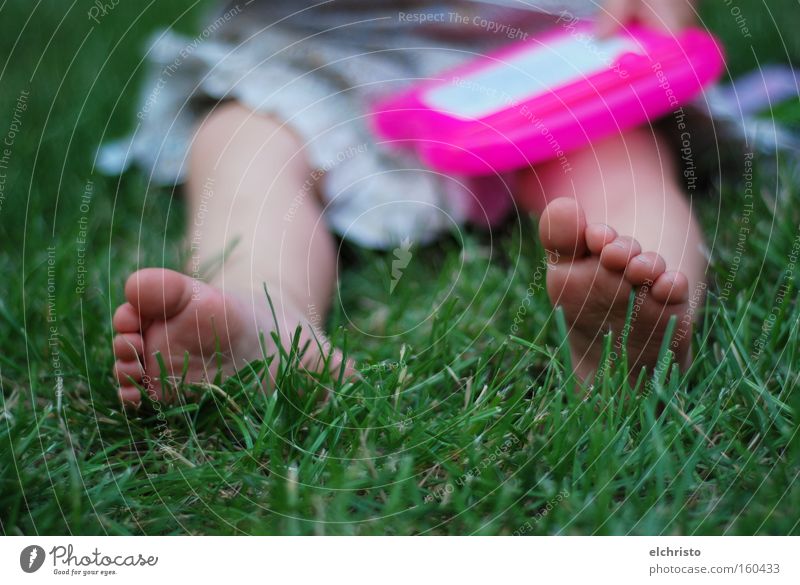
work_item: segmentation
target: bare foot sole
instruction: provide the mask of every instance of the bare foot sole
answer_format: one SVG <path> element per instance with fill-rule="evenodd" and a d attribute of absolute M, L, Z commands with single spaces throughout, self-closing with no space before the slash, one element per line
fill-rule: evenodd
<path fill-rule="evenodd" d="M 141 399 L 140 385 L 153 400 L 171 399 L 165 393 L 172 381 L 182 378 L 186 364 L 185 382 L 194 383 L 213 381 L 220 369 L 227 377 L 249 362 L 276 353 L 270 334 L 277 327 L 265 296 L 258 305 L 237 296 L 225 294 L 218 288 L 198 282 L 183 274 L 166 269 L 150 268 L 137 271 L 128 280 L 125 287 L 126 302 L 118 307 L 113 318 L 113 325 L 117 333 L 113 345 L 120 399 L 128 406 L 139 406 Z M 316 369 L 323 363 L 315 335 L 323 345 L 325 341 L 309 327 L 303 313 L 273 298 L 280 335 L 287 345 L 294 335 L 298 324 L 304 324 L 299 345 L 310 342 L 301 362 L 305 368 Z M 334 352 L 329 363 L 330 367 L 341 367 L 341 354 Z M 163 361 L 169 380 L 162 380 L 158 353 Z"/>
<path fill-rule="evenodd" d="M 551 259 L 547 277 L 548 294 L 554 305 L 562 307 L 567 323 L 569 340 L 575 373 L 585 380 L 597 370 L 602 355 L 604 334 L 613 332 L 614 345 L 620 347 L 627 316 L 631 291 L 636 291 L 630 326 L 627 331 L 627 349 L 632 373 L 637 373 L 641 367 L 655 367 L 670 317 L 675 316 L 682 329 L 682 335 L 673 335 L 670 346 L 678 363 L 685 364 L 689 357 L 691 337 L 686 332 L 691 326 L 687 317 L 689 289 L 688 278 L 682 272 L 668 271 L 664 259 L 655 252 L 643 252 L 636 239 L 618 235 L 614 229 L 604 224 L 587 224 L 582 208 L 574 199 L 562 198 L 552 201 L 543 212 L 540 222 L 540 238 Z"/>

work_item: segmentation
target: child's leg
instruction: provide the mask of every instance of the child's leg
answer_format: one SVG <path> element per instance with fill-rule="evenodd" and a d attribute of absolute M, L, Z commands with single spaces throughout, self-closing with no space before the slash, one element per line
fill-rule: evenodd
<path fill-rule="evenodd" d="M 321 208 L 308 181 L 309 171 L 298 141 L 286 128 L 233 102 L 216 109 L 199 128 L 192 147 L 186 195 L 188 199 L 188 239 L 194 254 L 187 271 L 194 276 L 201 265 L 213 264 L 228 249 L 222 266 L 207 284 L 182 274 L 159 268 L 147 268 L 133 273 L 125 285 L 126 303 L 120 306 L 113 319 L 118 334 L 114 343 L 121 397 L 126 402 L 137 403 L 140 395 L 128 376 L 161 393 L 156 352 L 160 352 L 171 374 L 180 377 L 186 352 L 190 355 L 188 381 L 212 380 L 216 374 L 215 344 L 219 341 L 224 358 L 223 370 L 227 375 L 251 360 L 261 357 L 260 336 L 265 337 L 267 353 L 274 353 L 269 333 L 277 329 L 263 289 L 265 282 L 273 301 L 281 340 L 290 340 L 298 324 L 305 323 L 302 342 L 313 340 L 304 364 L 310 368 L 318 368 L 320 355 L 314 340 L 330 306 L 336 275 L 334 240 L 321 219 Z"/>
<path fill-rule="evenodd" d="M 531 210 L 541 213 L 540 236 L 544 245 L 557 259 L 548 272 L 548 291 L 552 301 L 563 307 L 570 329 L 569 337 L 577 374 L 586 377 L 598 367 L 604 332 L 613 330 L 613 350 L 618 354 L 631 290 L 637 287 L 636 304 L 628 337 L 629 354 L 633 366 L 655 366 L 669 316 L 675 315 L 678 321 L 671 345 L 678 361 L 684 363 L 689 359 L 691 323 L 690 301 L 702 300 L 706 262 L 701 249 L 702 234 L 677 179 L 673 158 L 664 143 L 648 129 L 642 128 L 606 140 L 568 156 L 572 171 L 566 172 L 558 161 L 549 162 L 526 176 L 521 202 Z"/>

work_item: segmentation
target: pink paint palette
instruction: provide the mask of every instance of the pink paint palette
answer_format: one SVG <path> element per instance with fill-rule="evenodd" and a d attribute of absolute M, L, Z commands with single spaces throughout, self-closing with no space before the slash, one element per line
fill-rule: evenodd
<path fill-rule="evenodd" d="M 525 41 L 479 57 L 430 81 L 423 82 L 400 94 L 381 101 L 373 109 L 371 118 L 376 134 L 397 146 L 414 148 L 423 161 L 435 170 L 466 175 L 484 175 L 516 169 L 554 158 L 562 158 L 571 150 L 674 111 L 697 95 L 724 71 L 724 59 L 721 47 L 712 34 L 697 28 L 688 29 L 675 36 L 633 24 L 610 38 L 596 39 L 593 23 L 571 21 L 538 38 Z"/>

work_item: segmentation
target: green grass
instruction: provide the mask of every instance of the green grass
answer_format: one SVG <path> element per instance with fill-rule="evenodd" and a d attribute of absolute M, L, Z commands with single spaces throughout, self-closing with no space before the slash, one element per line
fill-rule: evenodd
<path fill-rule="evenodd" d="M 391 256 L 346 247 L 340 302 L 329 323 L 334 338 L 360 365 L 366 381 L 357 384 L 299 376 L 291 355 L 282 357 L 280 390 L 268 396 L 256 392 L 252 371 L 202 393 L 199 402 L 125 416 L 119 409 L 111 373 L 111 319 L 125 276 L 137 265 L 180 265 L 182 202 L 175 192 L 147 189 L 146 178 L 132 171 L 117 181 L 92 171 L 97 144 L 131 129 L 145 40 L 154 29 L 177 20 L 183 31 L 195 28 L 204 8 L 185 0 L 159 3 L 157 9 L 123 2 L 93 27 L 86 15 L 90 1 L 43 6 L 19 0 L 0 3 L 0 55 L 7 57 L 0 72 L 0 139 L 6 135 L 20 91 L 30 92 L 20 130 L 11 149 L 0 211 L 0 529 L 6 534 L 515 534 L 800 534 L 800 460 L 798 371 L 800 319 L 795 275 L 786 272 L 800 223 L 800 188 L 792 166 L 756 157 L 753 196 L 748 199 L 740 167 L 721 179 L 709 197 L 694 200 L 709 235 L 712 258 L 710 293 L 694 336 L 694 365 L 683 375 L 666 363 L 631 387 L 622 366 L 607 367 L 586 395 L 574 392 L 562 328 L 540 287 L 543 252 L 535 242 L 533 220 L 523 219 L 494 234 L 468 233 L 418 251 L 390 296 Z M 729 44 L 732 70 L 739 73 L 759 63 L 797 61 L 800 42 L 792 29 L 800 12 L 797 2 L 742 2 L 754 38 L 744 40 L 724 7 L 708 7 L 707 19 Z M 86 291 L 76 295 L 80 220 L 88 220 Z M 334 387 L 334 397 L 324 405 L 314 399 L 320 386 Z M 89 210 L 81 209 L 81 198 L 90 179 L 94 187 Z M 63 393 L 57 392 L 56 356 L 63 374 Z M 742 224 L 747 202 L 754 202 L 749 224 Z M 58 345 L 48 345 L 53 326 Z M 527 312 L 517 313 L 529 293 Z"/>

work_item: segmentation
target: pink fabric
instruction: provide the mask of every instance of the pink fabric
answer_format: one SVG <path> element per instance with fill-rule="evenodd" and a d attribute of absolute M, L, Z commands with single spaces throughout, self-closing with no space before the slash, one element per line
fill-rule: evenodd
<path fill-rule="evenodd" d="M 479 227 L 490 228 L 500 224 L 506 217 L 513 207 L 513 199 L 512 194 L 517 191 L 516 173 L 507 173 L 500 175 L 490 175 L 469 178 L 469 188 L 471 192 L 470 203 L 467 214 L 467 218 L 469 222 Z"/>

